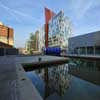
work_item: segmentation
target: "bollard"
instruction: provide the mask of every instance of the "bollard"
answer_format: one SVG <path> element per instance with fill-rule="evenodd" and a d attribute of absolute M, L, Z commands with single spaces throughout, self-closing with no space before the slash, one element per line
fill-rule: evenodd
<path fill-rule="evenodd" d="M 38 59 L 39 63 L 42 59 L 40 56 Z"/>

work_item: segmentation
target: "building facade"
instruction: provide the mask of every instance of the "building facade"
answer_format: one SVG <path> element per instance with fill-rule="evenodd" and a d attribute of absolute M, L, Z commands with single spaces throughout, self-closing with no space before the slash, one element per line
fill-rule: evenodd
<path fill-rule="evenodd" d="M 71 22 L 70 22 L 68 17 L 65 17 L 64 13 L 65 12 L 61 11 L 59 13 L 52 18 L 51 19 L 49 22 L 49 37 L 48 41 L 49 47 L 59 47 L 63 50 L 67 50 L 68 48 L 68 40 L 70 36 L 71 38 L 72 31 L 71 26 Z"/>
<path fill-rule="evenodd" d="M 0 41 L 2 44 L 6 44 L 5 45 L 1 45 L 1 47 L 4 47 L 2 48 L 6 47 L 7 44 L 7 49 L 9 47 L 13 47 L 14 43 L 14 33 L 13 29 L 4 25 L 0 22 Z"/>
<path fill-rule="evenodd" d="M 27 55 L 27 52 L 25 48 L 17 48 L 20 55 L 21 54 Z"/>
<path fill-rule="evenodd" d="M 38 51 L 38 32 L 37 30 L 34 34 L 32 33 L 30 34 L 30 38 L 28 39 L 26 43 L 26 47 L 25 47 L 27 51 L 28 54 L 33 54 L 35 52 L 33 51 Z"/>
<path fill-rule="evenodd" d="M 35 31 L 34 35 L 33 33 L 31 34 L 29 39 L 26 43 L 26 50 L 29 51 L 37 51 L 38 53 L 42 53 L 44 48 L 45 48 L 45 31 L 44 26 L 40 28 L 36 31 Z"/>
<path fill-rule="evenodd" d="M 43 52 L 43 50 L 45 47 L 45 30 L 44 26 L 38 29 L 38 50 L 39 52 Z"/>
<path fill-rule="evenodd" d="M 94 32 L 83 35 L 73 37 L 69 39 L 69 53 L 72 54 L 90 54 L 88 55 L 92 54 L 93 55 L 100 54 L 100 31 L 96 31 L 98 32 Z"/>

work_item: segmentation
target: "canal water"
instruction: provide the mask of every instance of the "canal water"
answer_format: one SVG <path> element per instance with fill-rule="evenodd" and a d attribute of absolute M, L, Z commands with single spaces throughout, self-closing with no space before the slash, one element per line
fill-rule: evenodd
<path fill-rule="evenodd" d="M 26 74 L 30 79 L 37 89 L 40 94 L 44 100 L 100 100 L 100 63 L 99 61 L 89 60 L 74 59 L 70 59 L 70 61 L 69 63 L 55 66 L 51 65 L 44 68 L 28 72 L 26 72 Z"/>

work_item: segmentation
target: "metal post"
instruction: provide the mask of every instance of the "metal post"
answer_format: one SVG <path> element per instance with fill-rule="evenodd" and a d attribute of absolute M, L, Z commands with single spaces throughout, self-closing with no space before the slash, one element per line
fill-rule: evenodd
<path fill-rule="evenodd" d="M 95 46 L 93 46 L 93 52 L 95 56 Z"/>

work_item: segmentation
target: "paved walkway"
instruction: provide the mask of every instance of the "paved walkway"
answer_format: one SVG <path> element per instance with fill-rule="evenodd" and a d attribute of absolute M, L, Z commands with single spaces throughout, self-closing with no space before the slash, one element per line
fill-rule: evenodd
<path fill-rule="evenodd" d="M 0 100 L 42 100 L 42 99 L 34 86 L 31 81 L 32 80 L 30 80 L 26 77 L 25 72 L 21 65 L 17 63 L 16 62 L 16 57 L 12 56 L 14 57 L 7 56 L 9 57 L 0 57 Z"/>
<path fill-rule="evenodd" d="M 17 86 L 16 83 L 17 83 L 16 80 L 17 78 L 16 73 L 16 69 L 14 61 L 14 58 L 10 58 L 9 60 L 9 57 L 0 57 L 0 100 L 19 100 L 19 97 L 17 93 L 16 86 Z"/>
<path fill-rule="evenodd" d="M 68 60 L 68 58 L 64 57 L 50 56 L 30 56 L 24 57 L 26 56 L 22 57 L 24 56 L 20 57 L 16 57 L 16 62 L 21 63 L 38 63 L 39 62 L 39 58 L 43 58 L 41 60 L 41 62 L 47 62 L 52 61 L 50 62 L 55 61 Z"/>

